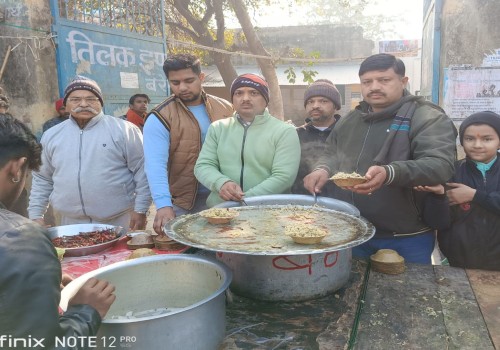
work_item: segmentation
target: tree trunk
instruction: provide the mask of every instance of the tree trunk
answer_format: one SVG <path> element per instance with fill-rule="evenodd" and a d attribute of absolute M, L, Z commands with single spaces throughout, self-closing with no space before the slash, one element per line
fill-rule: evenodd
<path fill-rule="evenodd" d="M 238 75 L 236 70 L 233 65 L 230 59 L 230 56 L 222 53 L 210 51 L 209 54 L 213 59 L 216 66 L 222 78 L 227 90 L 229 90 L 232 82 Z M 217 47 L 217 43 L 210 37 L 204 37 L 198 40 L 199 44 L 210 47 Z"/>
<path fill-rule="evenodd" d="M 224 49 L 224 21 L 222 3 L 221 1 L 214 1 L 206 5 L 211 5 L 210 9 L 210 13 L 206 13 L 203 19 L 199 20 L 190 12 L 186 2 L 183 0 L 174 0 L 173 5 L 186 20 L 192 28 L 194 32 L 186 28 L 182 29 L 191 36 L 196 43 L 209 47 Z M 219 52 L 209 51 L 209 54 L 213 59 L 228 91 L 232 82 L 238 75 L 230 59 L 230 56 Z M 217 40 L 214 40 L 208 28 L 208 20 L 213 14 L 215 14 L 217 25 Z"/>
<path fill-rule="evenodd" d="M 272 115 L 280 120 L 284 120 L 284 112 L 281 91 L 279 85 L 277 74 L 270 55 L 263 46 L 254 28 L 249 15 L 247 9 L 242 0 L 229 0 L 239 21 L 248 43 L 250 49 L 253 54 L 264 56 L 269 56 L 269 59 L 256 59 L 259 65 L 265 78 L 269 84 L 270 96 L 269 110 Z"/>

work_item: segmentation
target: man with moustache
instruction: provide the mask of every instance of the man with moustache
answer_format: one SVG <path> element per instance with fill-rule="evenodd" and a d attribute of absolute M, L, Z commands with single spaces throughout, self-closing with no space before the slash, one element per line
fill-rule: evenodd
<path fill-rule="evenodd" d="M 43 217 L 50 201 L 55 210 L 61 214 L 61 224 L 99 223 L 119 226 L 132 229 L 144 229 L 146 222 L 146 213 L 151 203 L 149 188 L 144 170 L 142 135 L 139 129 L 134 125 L 103 113 L 103 97 L 100 88 L 96 82 L 83 76 L 78 76 L 66 87 L 64 95 L 64 104 L 70 113 L 69 119 L 47 130 L 43 135 L 41 141 L 43 147 L 42 164 L 39 171 L 33 172 L 33 180 L 28 211 L 30 219 L 44 225 Z"/>
<path fill-rule="evenodd" d="M 359 72 L 363 101 L 352 111 L 340 120 L 326 141 L 325 153 L 314 166 L 314 171 L 305 177 L 304 186 L 311 193 L 318 193 L 331 176 L 339 172 L 349 173 L 355 172 L 366 177 L 367 182 L 335 192 L 335 198 L 349 202 L 358 208 L 361 214 L 377 228 L 374 238 L 353 249 L 353 256 L 367 258 L 379 249 L 386 248 L 396 250 L 408 262 L 430 264 L 435 241 L 434 231 L 422 218 L 425 194 L 414 191 L 414 186 L 443 184 L 453 175 L 456 152 L 456 128 L 451 120 L 440 107 L 426 101 L 421 97 L 411 95 L 405 88 L 408 81 L 403 61 L 389 54 L 375 54 L 362 61 Z"/>
<path fill-rule="evenodd" d="M 163 225 L 177 215 L 196 212 L 206 208 L 206 200 L 210 191 L 199 183 L 194 175 L 194 167 L 204 141 L 209 125 L 214 121 L 232 116 L 233 110 L 232 106 L 228 101 L 205 93 L 202 86 L 205 76 L 201 69 L 201 64 L 198 58 L 189 54 L 179 54 L 168 57 L 164 63 L 163 70 L 168 80 L 172 95 L 155 107 L 147 117 L 144 128 L 144 139 L 145 167 L 152 195 L 157 211 L 153 225 L 154 230 L 161 235 Z"/>
<path fill-rule="evenodd" d="M 330 134 L 337 121 L 340 119 L 340 115 L 335 113 L 341 109 L 341 96 L 335 85 L 330 80 L 324 79 L 319 79 L 308 86 L 304 94 L 304 106 L 307 114 L 306 123 L 296 129 L 298 134 L 301 145 L 301 157 L 299 169 L 297 177 L 292 188 L 292 193 L 297 194 L 310 194 L 304 187 L 303 182 L 304 177 L 313 170 L 312 166 L 316 163 L 323 151 L 326 139 Z M 335 186 L 332 182 L 328 182 L 321 190 L 321 195 L 331 197 Z"/>
<path fill-rule="evenodd" d="M 267 108 L 270 98 L 268 84 L 262 77 L 249 73 L 238 76 L 233 82 L 230 88 L 230 92 L 235 111 L 232 117 L 217 121 L 210 125 L 207 135 L 194 170 L 196 178 L 204 185 L 212 191 L 207 200 L 207 206 L 211 207 L 225 201 L 242 201 L 244 197 L 248 197 L 289 192 L 297 173 L 300 160 L 300 143 L 294 127 L 272 116 Z"/>

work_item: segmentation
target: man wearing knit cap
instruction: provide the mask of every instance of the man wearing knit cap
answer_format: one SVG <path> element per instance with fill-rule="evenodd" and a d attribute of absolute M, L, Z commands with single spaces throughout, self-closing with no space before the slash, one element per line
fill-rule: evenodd
<path fill-rule="evenodd" d="M 43 146 L 42 157 L 42 165 L 38 171 L 33 173 L 33 180 L 28 211 L 30 218 L 44 225 L 43 219 L 49 200 L 55 211 L 62 215 L 61 224 L 98 223 L 113 225 L 133 229 L 144 229 L 146 222 L 146 213 L 151 203 L 149 188 L 144 170 L 142 135 L 139 129 L 134 125 L 103 113 L 103 96 L 97 82 L 82 76 L 77 76 L 66 88 L 63 101 L 70 114 L 69 119 L 46 131 L 40 140 Z"/>
<path fill-rule="evenodd" d="M 341 97 L 339 92 L 335 86 L 330 80 L 324 79 L 319 79 L 307 87 L 304 96 L 304 104 L 307 116 L 305 124 L 297 128 L 297 132 L 301 143 L 301 160 L 298 174 L 292 189 L 292 193 L 299 194 L 310 194 L 303 186 L 303 178 L 313 170 L 313 166 L 317 161 L 322 153 L 326 139 L 341 116 L 337 113 L 341 108 Z M 332 196 L 335 185 L 331 181 L 322 188 L 321 193 L 322 196 Z"/>
<path fill-rule="evenodd" d="M 441 108 L 418 96 L 411 95 L 406 89 L 408 79 L 405 75 L 405 64 L 393 55 L 383 53 L 370 56 L 361 63 L 359 73 L 363 101 L 352 111 L 340 119 L 326 141 L 324 151 L 311 173 L 304 178 L 304 187 L 311 193 L 318 193 L 334 174 L 340 173 L 356 173 L 366 178 L 367 182 L 350 187 L 335 190 L 334 197 L 355 205 L 363 216 L 376 227 L 375 237 L 353 249 L 353 256 L 368 258 L 380 249 L 388 248 L 395 250 L 408 262 L 430 264 L 435 242 L 435 232 L 422 218 L 426 193 L 415 193 L 414 187 L 420 185 L 434 185 L 443 183 L 451 177 L 456 153 L 456 130 L 452 121 Z"/>
<path fill-rule="evenodd" d="M 69 115 L 69 113 L 66 109 L 63 98 L 59 99 L 55 102 L 55 108 L 58 114 L 58 116 L 52 118 L 45 122 L 42 127 L 43 132 L 47 131 L 47 130 L 56 125 L 68 119 Z"/>
<path fill-rule="evenodd" d="M 176 54 L 168 57 L 164 62 L 163 69 L 169 84 L 172 95 L 156 106 L 146 118 L 144 129 L 144 139 L 145 167 L 156 209 L 156 213 L 153 225 L 154 230 L 159 234 L 164 234 L 162 228 L 170 220 L 179 215 L 197 212 L 206 208 L 206 199 L 211 191 L 200 184 L 194 175 L 194 167 L 206 135 L 209 125 L 214 121 L 232 116 L 233 107 L 228 101 L 206 93 L 202 86 L 205 76 L 201 69 L 200 59 L 190 54 Z"/>
<path fill-rule="evenodd" d="M 244 74 L 237 77 L 231 85 L 230 91 L 235 112 L 231 118 L 223 119 L 215 122 L 209 127 L 207 135 L 194 170 L 195 176 L 201 183 L 212 191 L 207 200 L 207 205 L 211 207 L 224 201 L 242 201 L 245 197 L 249 197 L 261 195 L 285 193 L 289 191 L 296 176 L 300 160 L 300 143 L 294 127 L 271 116 L 267 108 L 270 96 L 267 82 L 260 76 L 253 74 Z"/>

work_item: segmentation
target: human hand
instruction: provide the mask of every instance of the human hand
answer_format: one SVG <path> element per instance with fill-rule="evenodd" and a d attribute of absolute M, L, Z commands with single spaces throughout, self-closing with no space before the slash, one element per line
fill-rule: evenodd
<path fill-rule="evenodd" d="M 60 287 L 61 290 L 70 283 L 73 279 L 70 275 L 63 273 L 62 275 Z"/>
<path fill-rule="evenodd" d="M 453 188 L 446 191 L 446 194 L 449 200 L 449 205 L 454 205 L 466 203 L 471 202 L 475 196 L 476 190 L 470 187 L 460 183 L 446 183 L 447 186 Z"/>
<path fill-rule="evenodd" d="M 367 180 L 365 183 L 346 188 L 356 193 L 361 194 L 365 194 L 370 195 L 377 190 L 383 185 L 385 181 L 387 176 L 386 169 L 381 166 L 372 166 L 366 171 L 365 177 Z"/>
<path fill-rule="evenodd" d="M 91 278 L 85 282 L 75 295 L 69 300 L 68 305 L 90 305 L 98 312 L 101 317 L 101 319 L 104 318 L 110 307 L 117 297 L 114 295 L 115 287 L 107 281 Z"/>
<path fill-rule="evenodd" d="M 329 179 L 329 175 L 327 171 L 323 169 L 319 169 L 312 172 L 305 176 L 303 180 L 304 188 L 308 190 L 311 194 L 320 193 L 322 187 L 326 184 Z"/>
<path fill-rule="evenodd" d="M 50 227 L 50 225 L 47 225 L 44 220 L 43 218 L 38 218 L 40 219 L 33 219 L 34 222 L 42 226 L 43 227 Z"/>
<path fill-rule="evenodd" d="M 444 186 L 440 184 L 436 185 L 428 186 L 423 186 L 421 185 L 413 187 L 414 190 L 421 192 L 428 192 L 440 195 L 444 194 L 445 192 Z"/>
<path fill-rule="evenodd" d="M 141 230 L 145 229 L 147 221 L 147 218 L 145 212 L 144 214 L 142 213 L 132 212 L 129 226 L 131 231 L 132 230 Z"/>
<path fill-rule="evenodd" d="M 173 207 L 167 206 L 168 207 L 163 207 L 157 210 L 154 221 L 153 226 L 154 231 L 158 234 L 160 235 L 164 235 L 162 228 L 167 222 L 175 218 L 175 213 L 173 209 Z"/>
<path fill-rule="evenodd" d="M 227 181 L 229 182 L 224 183 L 220 189 L 219 192 L 219 197 L 225 201 L 236 201 L 241 202 L 244 198 L 244 193 L 239 185 L 232 181 Z"/>

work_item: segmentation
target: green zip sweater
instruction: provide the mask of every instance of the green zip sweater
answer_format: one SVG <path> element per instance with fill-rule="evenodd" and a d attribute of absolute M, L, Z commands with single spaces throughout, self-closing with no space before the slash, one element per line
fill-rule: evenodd
<path fill-rule="evenodd" d="M 212 191 L 207 200 L 207 205 L 211 207 L 223 201 L 218 194 L 223 184 L 229 181 L 233 181 L 239 184 L 247 197 L 270 194 L 288 193 L 296 177 L 300 160 L 300 143 L 295 128 L 291 125 L 272 117 L 266 109 L 262 115 L 256 116 L 253 122 L 248 127 L 243 126 L 235 114 L 230 118 L 217 121 L 211 124 L 194 170 L 195 176 L 201 183 Z"/>

